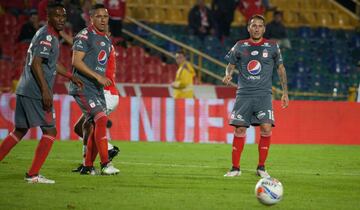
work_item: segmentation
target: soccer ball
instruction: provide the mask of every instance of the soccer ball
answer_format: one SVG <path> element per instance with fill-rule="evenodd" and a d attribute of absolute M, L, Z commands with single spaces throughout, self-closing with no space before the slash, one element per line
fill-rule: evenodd
<path fill-rule="evenodd" d="M 259 201 L 263 204 L 268 205 L 272 205 L 277 203 L 282 199 L 283 193 L 283 187 L 282 185 L 277 179 L 273 178 L 261 178 L 257 183 L 255 187 L 255 195 Z"/>

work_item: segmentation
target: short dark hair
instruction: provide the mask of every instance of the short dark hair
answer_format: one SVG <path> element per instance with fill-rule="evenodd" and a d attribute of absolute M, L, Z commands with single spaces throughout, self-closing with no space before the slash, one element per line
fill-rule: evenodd
<path fill-rule="evenodd" d="M 259 14 L 254 14 L 256 15 L 251 16 L 248 21 L 248 27 L 250 25 L 252 20 L 257 19 L 259 19 L 263 21 L 265 26 L 265 20 L 264 16 Z"/>
<path fill-rule="evenodd" d="M 51 11 L 57 8 L 65 8 L 65 7 L 62 3 L 58 2 L 55 1 L 55 2 L 48 3 L 47 7 L 47 11 L 48 15 L 52 12 Z"/>
<path fill-rule="evenodd" d="M 102 4 L 95 4 L 95 6 L 94 4 L 90 10 L 90 12 L 89 12 L 91 16 L 94 14 L 95 10 L 100 9 L 106 9 L 106 7 Z"/>

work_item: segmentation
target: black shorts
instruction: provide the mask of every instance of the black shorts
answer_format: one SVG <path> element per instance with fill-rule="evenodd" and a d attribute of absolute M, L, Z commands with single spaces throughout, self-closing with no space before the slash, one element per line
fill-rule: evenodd
<path fill-rule="evenodd" d="M 237 95 L 233 110 L 232 110 L 229 122 L 230 125 L 237 127 L 249 127 L 250 125 L 257 126 L 261 124 L 268 123 L 273 125 L 271 126 L 275 126 L 275 121 L 272 106 L 272 94 L 261 96 L 241 96 Z"/>
<path fill-rule="evenodd" d="M 15 127 L 20 128 L 26 128 L 39 127 L 37 126 L 44 127 L 55 127 L 55 115 L 54 108 L 52 108 L 52 111 L 45 111 L 43 108 L 43 104 L 41 99 L 36 99 L 20 95 L 17 95 L 16 98 L 15 121 Z"/>

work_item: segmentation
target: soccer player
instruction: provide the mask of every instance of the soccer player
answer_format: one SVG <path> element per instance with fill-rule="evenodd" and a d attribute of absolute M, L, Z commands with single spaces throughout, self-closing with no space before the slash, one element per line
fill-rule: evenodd
<path fill-rule="evenodd" d="M 192 66 L 186 59 L 184 51 L 181 50 L 176 53 L 175 58 L 176 58 L 176 62 L 179 66 L 177 71 L 176 74 L 175 80 L 172 84 L 172 88 L 174 89 L 173 96 L 175 98 L 193 98 L 193 79 L 195 76 L 195 72 Z"/>
<path fill-rule="evenodd" d="M 118 105 L 119 99 L 119 93 L 116 87 L 115 79 L 116 63 L 116 53 L 114 48 L 112 45 L 112 49 L 109 57 L 105 75 L 108 78 L 112 80 L 112 84 L 110 86 L 104 87 L 104 93 L 106 105 L 106 114 L 108 115 L 115 110 Z M 76 168 L 71 171 L 74 172 L 79 172 L 82 174 L 90 174 L 94 175 L 96 174 L 94 166 L 90 172 L 85 168 L 83 168 L 85 164 L 85 160 L 87 147 L 87 141 L 89 134 L 93 134 L 93 126 L 91 122 L 85 120 L 85 116 L 86 115 L 82 114 L 76 123 L 74 127 L 74 132 L 83 139 L 83 162 Z M 109 143 L 108 144 L 108 155 L 110 162 L 116 156 L 117 156 L 120 150 L 119 148 Z M 73 45 L 73 38 L 62 33 L 60 35 L 68 44 Z M 107 26 L 105 32 L 109 38 L 111 36 L 111 32 Z M 107 124 L 107 128 L 111 128 L 112 124 L 109 118 Z"/>
<path fill-rule="evenodd" d="M 282 107 L 286 108 L 289 104 L 286 73 L 279 47 L 276 42 L 267 40 L 262 37 L 265 31 L 265 20 L 263 16 L 259 15 L 254 15 L 249 19 L 247 28 L 250 35 L 250 39 L 238 41 L 232 49 L 228 53 L 225 58 L 229 62 L 226 68 L 223 81 L 226 85 L 231 81 L 233 72 L 236 67 L 240 72 L 238 78 L 238 85 L 236 99 L 230 118 L 229 124 L 235 127 L 234 137 L 232 147 L 232 169 L 223 176 L 232 177 L 241 175 L 240 166 L 240 158 L 244 146 L 246 135 L 246 129 L 251 125 L 257 126 L 260 125 L 260 140 L 258 145 L 259 159 L 256 172 L 258 176 L 265 177 L 270 177 L 265 168 L 265 163 L 270 145 L 272 130 L 272 126 L 274 126 L 274 117 L 272 105 L 272 76 L 273 68 L 276 67 L 283 92 L 281 99 Z"/>
<path fill-rule="evenodd" d="M 106 133 L 106 126 L 108 119 L 105 110 L 106 107 L 103 88 L 112 84 L 112 81 L 105 76 L 105 72 L 109 55 L 111 50 L 111 42 L 105 32 L 108 25 L 109 16 L 105 7 L 99 3 L 93 6 L 90 12 L 91 25 L 78 33 L 74 40 L 72 65 L 74 74 L 79 76 L 84 83 L 84 88 L 80 89 L 70 82 L 70 94 L 73 95 L 76 101 L 82 110 L 86 117 L 86 121 L 93 123 L 94 129 L 89 130 L 94 132 L 87 137 L 87 149 L 86 154 L 85 169 L 90 172 L 93 170 L 93 163 L 98 152 L 99 153 L 101 162 L 101 174 L 106 175 L 119 174 L 119 170 L 113 166 L 108 157 L 108 145 Z"/>
<path fill-rule="evenodd" d="M 104 87 L 104 93 L 106 105 L 106 114 L 108 115 L 115 110 L 118 105 L 119 101 L 119 93 L 116 87 L 115 79 L 116 63 L 116 54 L 115 49 L 112 45 L 112 49 L 108 60 L 108 64 L 105 73 L 106 77 L 112 80 L 112 84 L 110 86 Z M 87 141 L 89 134 L 93 128 L 92 124 L 85 121 L 85 115 L 82 115 L 74 126 L 74 130 L 76 134 L 83 138 L 83 157 L 84 159 L 82 164 L 77 168 L 72 170 L 74 172 L 79 172 L 82 174 L 95 174 L 95 170 L 89 171 L 84 168 L 85 162 L 87 145 Z M 108 154 L 110 162 L 119 152 L 119 148 L 109 143 L 108 144 Z M 111 122 L 110 119 L 107 123 L 107 128 L 111 128 Z M 82 132 L 86 129 L 86 133 Z"/>
<path fill-rule="evenodd" d="M 66 18 L 66 12 L 63 5 L 56 3 L 48 4 L 48 23 L 37 31 L 30 44 L 27 54 L 26 61 L 22 75 L 16 91 L 15 128 L 3 141 L 0 147 L 0 162 L 10 151 L 26 134 L 29 128 L 40 126 L 43 134 L 38 144 L 32 164 L 24 179 L 29 183 L 39 183 L 52 184 L 56 182 L 46 178 L 39 174 L 40 169 L 45 161 L 50 151 L 56 136 L 57 132 L 55 125 L 55 113 L 53 107 L 53 94 L 52 90 L 55 78 L 56 72 L 71 79 L 73 83 L 81 88 L 82 84 L 77 78 L 66 72 L 66 68 L 57 63 L 59 52 L 59 33 L 63 28 Z"/>

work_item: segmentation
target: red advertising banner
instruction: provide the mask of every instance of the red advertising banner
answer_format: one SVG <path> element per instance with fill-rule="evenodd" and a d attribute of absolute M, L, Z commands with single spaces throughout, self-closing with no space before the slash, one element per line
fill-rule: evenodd
<path fill-rule="evenodd" d="M 111 138 L 115 140 L 136 141 L 192 142 L 199 143 L 232 143 L 233 128 L 227 124 L 229 114 L 233 108 L 234 99 L 189 99 L 155 98 L 125 97 L 120 99 L 119 107 L 110 115 L 113 125 L 110 131 Z M 356 134 L 356 123 L 360 114 L 360 103 L 336 102 L 291 101 L 288 109 L 281 109 L 279 101 L 274 101 L 274 107 L 276 126 L 273 130 L 272 142 L 282 144 L 360 144 L 360 139 Z M 73 132 L 73 126 L 81 114 L 80 109 L 71 96 L 65 95 L 54 95 L 54 105 L 56 113 L 56 123 L 58 131 L 58 138 L 62 140 L 77 140 L 78 136 Z M 13 128 L 13 124 L 15 105 L 15 95 L 9 94 L 0 94 L 0 139 L 4 138 Z M 255 143 L 259 136 L 258 128 L 249 127 L 247 134 L 247 143 Z M 25 138 L 33 139 L 41 137 L 41 130 L 36 128 L 30 130 Z"/>
<path fill-rule="evenodd" d="M 275 111 L 276 127 L 273 131 L 272 141 L 275 143 L 284 144 L 355 144 L 360 145 L 360 138 L 358 125 L 360 120 L 360 103 L 350 102 L 338 102 L 316 101 L 290 101 L 290 106 L 282 111 L 279 100 L 274 102 Z"/>

